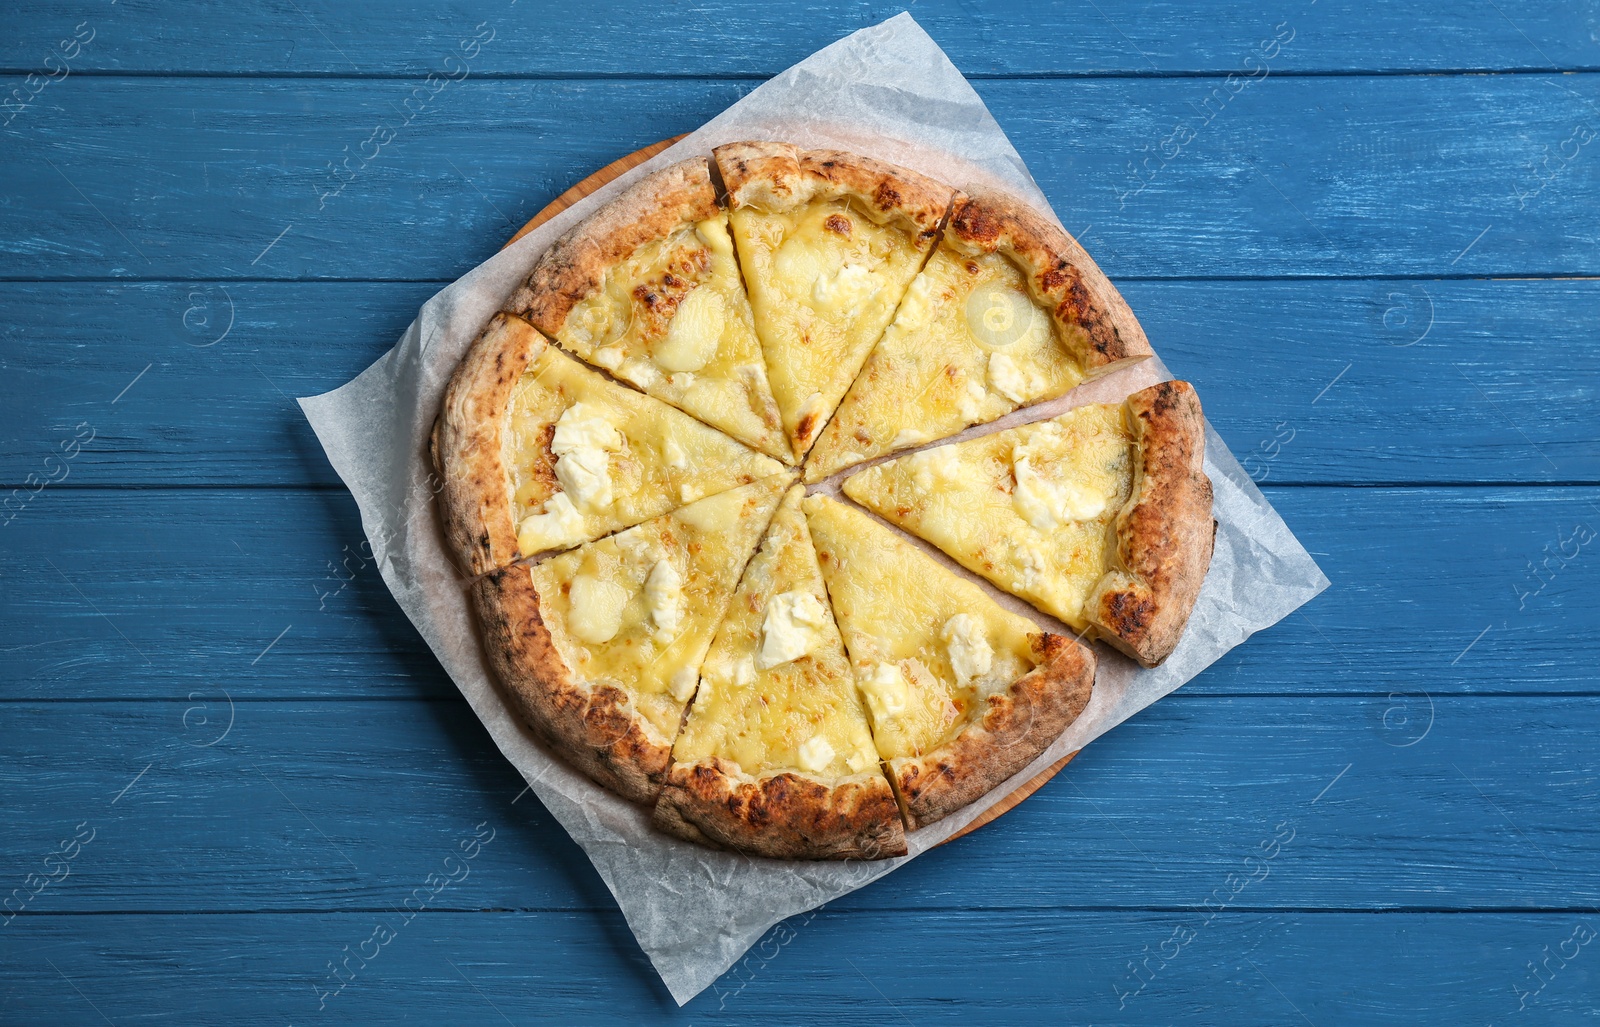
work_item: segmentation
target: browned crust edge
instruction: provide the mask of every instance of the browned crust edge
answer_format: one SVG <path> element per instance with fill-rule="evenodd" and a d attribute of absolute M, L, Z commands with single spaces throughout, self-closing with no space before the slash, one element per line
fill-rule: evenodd
<path fill-rule="evenodd" d="M 923 239 L 932 238 L 943 221 L 957 192 L 953 187 L 906 168 L 858 154 L 834 150 L 803 150 L 784 142 L 744 141 L 717 146 L 712 154 L 727 191 L 730 208 L 750 206 L 771 210 L 788 209 L 815 199 L 852 198 L 879 223 L 897 221 Z"/>
<path fill-rule="evenodd" d="M 589 216 L 555 242 L 538 261 L 524 285 L 514 293 L 507 307 L 550 336 L 559 335 L 572 308 L 600 287 L 607 273 L 645 244 L 667 236 L 678 229 L 713 216 L 719 211 L 706 157 L 695 157 L 653 172 Z"/>
<path fill-rule="evenodd" d="M 504 455 L 504 435 L 512 390 L 532 360 L 542 353 L 547 343 L 533 327 L 514 315 L 497 312 L 463 358 L 449 383 L 431 437 L 431 457 L 439 482 L 439 497 L 447 543 L 466 573 L 475 576 L 512 563 L 519 558 L 511 479 Z"/>
<path fill-rule="evenodd" d="M 961 809 L 997 787 L 1032 763 L 1082 714 L 1092 694 L 1097 662 L 1091 649 L 1076 640 L 1047 632 L 1030 638 L 1041 663 L 1006 689 L 990 696 L 986 713 L 945 746 L 919 757 L 904 757 L 891 761 L 891 771 L 910 831 L 928 826 Z"/>
<path fill-rule="evenodd" d="M 1167 381 L 1132 394 L 1123 407 L 1140 453 L 1132 494 L 1115 519 L 1108 547 L 1112 569 L 1097 583 L 1084 608 L 1097 636 L 1147 666 L 1158 666 L 1178 644 L 1204 582 L 1214 548 L 1213 487 L 1204 470 L 1204 420 L 1196 392 L 1188 382 Z"/>
<path fill-rule="evenodd" d="M 995 194 L 959 196 L 956 200 L 945 236 L 956 249 L 965 252 L 1000 252 L 1013 260 L 1028 274 L 1030 289 L 1063 328 L 1079 327 L 1087 334 L 1088 348 L 1076 354 L 1088 378 L 1095 378 L 1154 355 L 1144 331 L 1118 291 L 1073 237 L 1023 203 Z"/>
<path fill-rule="evenodd" d="M 653 822 L 658 829 L 687 840 L 774 859 L 805 860 L 883 859 L 907 853 L 900 812 L 888 781 L 876 771 L 860 774 L 831 785 L 797 772 L 785 772 L 753 779 L 743 774 L 738 766 L 715 756 L 695 765 L 675 764 L 670 770 L 654 811 Z"/>
<path fill-rule="evenodd" d="M 483 632 L 488 662 L 512 704 L 535 733 L 571 765 L 605 787 L 638 804 L 654 802 L 670 760 L 671 744 L 651 737 L 643 720 L 634 713 L 625 691 L 608 683 L 580 684 L 573 679 L 542 616 L 537 590 L 527 566 L 514 566 L 491 573 L 472 584 L 472 595 Z"/>

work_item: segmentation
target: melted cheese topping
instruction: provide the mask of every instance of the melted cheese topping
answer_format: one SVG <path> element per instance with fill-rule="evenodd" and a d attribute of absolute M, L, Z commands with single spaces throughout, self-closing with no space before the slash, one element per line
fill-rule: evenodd
<path fill-rule="evenodd" d="M 711 495 L 782 471 L 782 464 L 752 451 L 725 435 L 656 400 L 610 382 L 547 346 L 513 389 L 505 440 L 505 461 L 511 474 L 519 550 L 525 556 L 586 541 L 662 514 L 675 507 L 686 489 L 695 496 Z"/>
<path fill-rule="evenodd" d="M 881 464 L 846 479 L 844 492 L 897 525 L 936 545 L 964 566 L 1082 631 L 1087 625 L 1082 616 L 1083 603 L 1106 569 L 1114 517 L 1132 494 L 1134 445 L 1119 404 L 1084 406 L 1049 421 L 1026 425 L 942 448 L 944 455 L 931 457 L 938 449 Z M 954 473 L 935 475 L 929 470 L 935 458 Z"/>
<path fill-rule="evenodd" d="M 1062 395 L 1084 379 L 1075 355 L 1087 342 L 1080 329 L 1062 332 L 1031 297 L 1024 273 L 1003 254 L 967 256 L 942 243 L 906 294 L 892 322 L 819 439 L 806 465 L 806 481 L 817 481 L 859 460 L 872 458 L 909 446 L 907 429 L 927 438 L 948 437 L 971 425 L 994 420 L 1025 404 Z"/>
<path fill-rule="evenodd" d="M 748 301 L 741 285 L 725 213 L 646 244 L 608 272 L 600 288 L 574 306 L 556 337 L 563 348 L 722 430 L 759 451 L 789 462 L 793 459 L 767 379 Z"/>
<path fill-rule="evenodd" d="M 878 224 L 843 200 L 827 200 L 789 211 L 771 212 L 745 207 L 731 212 L 731 222 L 774 395 L 796 454 L 803 455 L 859 370 L 864 359 L 894 315 L 895 308 L 917 272 L 926 246 L 900 227 Z"/>
<path fill-rule="evenodd" d="M 805 500 L 806 513 L 822 562 L 829 595 L 863 695 L 872 714 L 874 735 L 880 755 L 887 760 L 926 754 L 953 740 L 987 709 L 983 698 L 1004 688 L 1037 665 L 1028 636 L 1038 632 L 1033 624 L 1001 608 L 976 585 L 954 574 L 865 514 L 820 495 Z"/>
<path fill-rule="evenodd" d="M 822 576 L 800 506 L 803 490 L 797 486 L 786 496 L 756 556 L 751 560 L 702 668 L 701 681 L 691 712 L 673 748 L 678 763 L 696 764 L 715 756 L 733 762 L 749 777 L 795 770 L 829 781 L 875 768 L 877 756 L 840 635 L 827 608 Z M 802 625 L 808 640 L 805 653 L 773 664 L 764 657 L 774 624 L 787 621 Z M 774 615 L 772 610 L 786 607 L 789 612 Z"/>
<path fill-rule="evenodd" d="M 675 736 L 684 707 L 694 692 L 700 666 L 749 554 L 753 552 L 791 477 L 783 475 L 734 489 L 540 563 L 530 570 L 540 597 L 540 613 L 564 662 L 578 682 L 605 682 L 625 690 L 638 712 L 664 743 Z"/>

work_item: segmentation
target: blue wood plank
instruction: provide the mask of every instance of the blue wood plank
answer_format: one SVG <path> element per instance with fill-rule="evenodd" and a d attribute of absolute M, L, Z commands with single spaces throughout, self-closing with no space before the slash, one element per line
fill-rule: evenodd
<path fill-rule="evenodd" d="M 454 692 L 366 559 L 353 500 L 337 490 L 114 490 L 46 488 L 4 530 L 0 580 L 20 601 L 0 623 L 9 698 L 182 698 L 192 690 L 221 684 L 249 697 L 439 697 Z M 1191 686 L 1221 694 L 1336 692 L 1380 695 L 1398 691 L 1596 694 L 1600 653 L 1600 613 L 1589 599 L 1600 587 L 1600 490 L 1592 488 L 1269 488 L 1268 496 L 1334 582 L 1315 602 L 1226 656 Z"/>
<path fill-rule="evenodd" d="M 1195 382 L 1213 424 L 1257 477 L 1270 483 L 1600 481 L 1600 419 L 1572 416 L 1599 403 L 1600 350 L 1592 345 L 1592 327 L 1600 318 L 1598 281 L 1311 281 L 1257 282 L 1130 282 L 1125 292 L 1172 371 Z M 319 393 L 342 384 L 387 349 L 437 286 L 430 283 L 34 283 L 0 283 L 0 349 L 7 374 L 0 378 L 0 482 L 21 485 L 81 422 L 98 434 L 73 460 L 66 481 L 73 484 L 336 484 L 335 477 L 290 397 Z"/>
<path fill-rule="evenodd" d="M 299 2 L 291 9 L 258 0 L 221 9 L 177 10 L 139 6 L 81 10 L 32 0 L 11 5 L 7 38 L 0 42 L 0 68 L 42 72 L 59 39 L 95 32 L 69 66 L 76 71 L 253 73 L 416 76 L 456 70 L 444 58 L 462 54 L 457 43 L 493 32 L 469 63 L 478 75 L 771 75 L 836 39 L 906 9 L 902 4 L 758 4 L 712 0 L 642 19 L 631 5 L 609 0 L 553 11 L 549 4 L 494 2 L 468 4 Z M 908 8 L 965 73 L 972 75 L 1052 74 L 1056 75 L 1226 73 L 1245 70 L 1243 56 L 1280 22 L 1295 30 L 1293 42 L 1271 66 L 1275 72 L 1581 68 L 1600 67 L 1584 7 L 1550 0 L 1509 0 L 1493 5 L 1400 8 L 1373 0 L 1301 0 L 1264 5 L 1103 0 L 1092 3 L 981 4 L 956 0 L 921 0 Z"/>
<path fill-rule="evenodd" d="M 64 79 L 8 130 L 13 141 L 1 155 L 0 278 L 90 277 L 452 279 L 493 252 L 510 230 L 568 185 L 622 153 L 703 122 L 750 88 L 748 81 L 460 81 L 403 125 L 409 81 L 76 78 Z M 1589 229 L 1600 164 L 1591 158 L 1600 125 L 1600 75 L 1277 77 L 1226 84 L 1216 79 L 993 80 L 977 84 L 1064 218 L 1113 277 L 1594 275 L 1600 268 L 1600 239 Z M 377 124 L 395 130 L 387 145 L 362 147 Z M 329 172 L 349 154 L 348 172 Z"/>
<path fill-rule="evenodd" d="M 681 1010 L 674 1007 L 617 917 L 580 913 L 423 914 L 402 925 L 394 912 L 276 916 L 63 916 L 31 919 L 0 934 L 8 972 L 0 984 L 0 1000 L 20 1022 L 233 1024 L 333 1022 L 510 1023 L 760 1023 L 781 1025 L 847 1022 L 1181 1024 L 1211 1025 L 1505 1023 L 1577 1024 L 1591 1019 L 1593 980 L 1595 914 L 1262 914 L 1080 913 L 942 910 L 922 913 L 847 915 L 827 911 L 793 921 L 758 947 L 758 956 Z"/>
<path fill-rule="evenodd" d="M 1251 856 L 1249 889 L 1227 905 L 1276 910 L 1524 910 L 1580 908 L 1600 903 L 1600 824 L 1571 814 L 1600 800 L 1591 750 L 1600 715 L 1591 699 L 1434 696 L 1224 698 L 1179 693 L 1094 742 L 1060 777 L 999 821 L 834 904 L 849 910 L 1197 908 Z M 472 826 L 487 822 L 498 834 L 473 864 L 471 887 L 440 898 L 437 909 L 611 910 L 615 904 L 585 858 L 531 795 L 462 702 L 227 702 L 216 690 L 181 702 L 8 704 L 0 864 L 10 869 L 0 895 L 20 917 L 91 912 L 352 911 L 395 908 Z M 63 877 L 30 898 L 24 875 L 61 871 L 41 862 L 81 825 L 94 836 Z M 1261 842 L 1286 820 L 1293 838 L 1260 870 Z"/>

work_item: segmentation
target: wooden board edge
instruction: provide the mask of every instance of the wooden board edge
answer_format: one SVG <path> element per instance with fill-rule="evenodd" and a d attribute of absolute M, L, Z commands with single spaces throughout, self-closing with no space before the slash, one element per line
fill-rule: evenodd
<path fill-rule="evenodd" d="M 663 151 L 685 137 L 678 135 L 652 144 L 615 160 L 575 184 L 542 209 L 507 241 L 502 248 L 509 246 L 570 207 L 628 171 Z"/>

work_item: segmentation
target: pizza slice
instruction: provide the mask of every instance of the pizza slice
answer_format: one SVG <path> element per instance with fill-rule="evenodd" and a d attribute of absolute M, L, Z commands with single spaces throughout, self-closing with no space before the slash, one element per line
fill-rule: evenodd
<path fill-rule="evenodd" d="M 904 830 L 893 793 L 883 774 L 839 633 L 828 607 L 825 588 L 800 503 L 804 488 L 795 485 L 785 497 L 756 556 L 751 560 L 703 666 L 697 696 L 672 752 L 673 760 L 653 816 L 657 826 L 680 837 L 755 855 L 788 859 L 870 859 L 905 854 Z"/>
<path fill-rule="evenodd" d="M 1032 763 L 1084 711 L 1093 689 L 1096 661 L 1089 649 L 1076 640 L 1046 632 L 1000 606 L 977 585 L 958 576 L 868 515 L 820 494 L 806 499 L 804 506 L 839 627 L 870 714 L 877 751 L 887 765 L 909 829 L 924 827 L 968 805 Z"/>
<path fill-rule="evenodd" d="M 1129 308 L 1084 250 L 1067 233 L 1021 204 L 999 197 L 970 198 L 959 196 L 939 244 L 906 294 L 893 320 L 819 439 L 806 466 L 806 481 L 817 481 L 853 463 L 955 434 L 969 426 L 992 421 L 1022 406 L 1061 396 L 1078 384 L 1151 356 L 1148 341 Z"/>
<path fill-rule="evenodd" d="M 1189 383 L 1172 381 L 1136 392 L 1121 404 L 1086 405 L 1055 418 L 891 460 L 850 476 L 843 485 L 845 493 L 895 524 L 934 544 L 962 565 L 1092 637 L 1100 638 L 1148 666 L 1159 664 L 1176 647 L 1196 601 L 1211 559 L 1214 534 L 1211 484 L 1204 471 L 1204 423 L 1198 399 Z"/>
<path fill-rule="evenodd" d="M 593 779 L 635 802 L 653 801 L 685 709 L 696 688 L 700 666 L 739 579 L 793 475 L 781 474 L 700 500 L 619 533 L 535 564 L 506 567 L 476 581 L 473 589 L 490 663 L 516 708 L 543 739 Z"/>
<path fill-rule="evenodd" d="M 497 314 L 461 363 L 448 388 L 433 438 L 433 460 L 439 476 L 447 537 L 469 574 L 478 575 L 545 551 L 572 547 L 659 515 L 681 505 L 782 471 L 784 466 L 662 402 L 609 381 L 548 344 L 538 331 L 513 314 Z"/>
<path fill-rule="evenodd" d="M 954 190 L 907 169 L 838 151 L 802 151 L 788 143 L 740 142 L 718 147 L 713 154 L 728 194 L 733 233 L 772 389 L 795 456 L 803 458 L 886 326 L 936 238 Z"/>
<path fill-rule="evenodd" d="M 706 158 L 700 156 L 649 175 L 563 236 L 539 261 L 508 307 L 555 340 L 562 348 L 746 443 L 751 448 L 788 462 L 794 459 L 780 422 L 735 256 L 726 213 L 718 206 Z"/>

